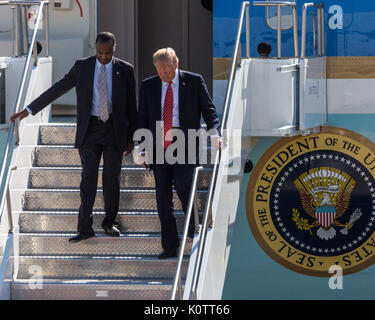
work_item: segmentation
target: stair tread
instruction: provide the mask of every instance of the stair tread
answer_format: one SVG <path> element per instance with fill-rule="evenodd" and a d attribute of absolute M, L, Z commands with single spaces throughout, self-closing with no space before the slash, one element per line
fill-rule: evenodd
<path fill-rule="evenodd" d="M 48 148 L 65 149 L 69 149 L 76 150 L 76 147 L 75 149 L 74 145 L 69 144 L 63 145 L 47 145 L 39 144 L 34 147 L 39 148 Z"/>
<path fill-rule="evenodd" d="M 69 192 L 78 192 L 79 194 L 80 190 L 78 186 L 77 188 L 60 189 L 56 188 L 52 189 L 52 188 L 48 189 L 44 188 L 38 189 L 31 189 L 29 188 L 25 189 L 21 189 L 27 192 L 56 192 L 56 191 L 68 193 Z M 153 188 L 146 189 L 126 188 L 120 188 L 120 192 L 123 193 L 155 193 L 157 189 Z M 197 193 L 207 193 L 207 190 L 202 189 L 204 190 L 197 190 Z M 103 188 L 97 188 L 97 192 L 103 192 Z M 177 192 L 174 189 L 173 192 Z M 15 190 L 20 190 L 18 189 L 12 189 Z"/>
<path fill-rule="evenodd" d="M 69 167 L 62 166 L 46 167 L 34 166 L 29 169 L 36 171 L 49 171 L 56 170 L 65 171 L 70 170 L 75 171 L 79 171 L 83 168 L 81 166 L 79 167 L 75 166 Z M 144 172 L 148 172 L 148 169 L 146 169 L 140 166 L 131 166 L 125 165 L 127 166 L 121 166 L 122 170 L 137 171 Z M 212 168 L 208 167 L 204 167 L 202 171 L 212 171 Z M 99 170 L 103 170 L 103 169 L 102 165 L 101 167 L 100 165 Z"/>
<path fill-rule="evenodd" d="M 30 167 L 31 171 L 80 171 L 82 170 L 82 166 L 74 166 L 70 167 L 60 166 L 55 166 L 53 167 Z M 144 172 L 148 172 L 147 169 L 143 168 L 144 167 L 128 166 L 122 166 L 121 169 L 123 171 L 129 171 Z M 101 171 L 103 170 L 103 166 L 100 166 L 99 169 Z"/>
<path fill-rule="evenodd" d="M 50 255 L 52 256 L 46 255 L 20 255 L 19 258 L 22 259 L 28 259 L 37 260 L 35 259 L 44 260 L 92 260 L 99 261 L 101 260 L 106 261 L 111 260 L 124 262 L 122 261 L 145 261 L 166 262 L 170 262 L 175 260 L 178 258 L 172 258 L 164 260 L 160 260 L 157 256 L 151 256 L 147 255 L 143 256 L 125 255 L 121 256 L 110 256 L 92 255 L 88 256 L 82 255 L 72 256 Z M 182 260 L 188 260 L 188 257 L 184 256 Z"/>
<path fill-rule="evenodd" d="M 173 283 L 173 279 L 169 280 L 170 279 L 162 279 L 158 280 L 152 279 L 128 279 L 43 279 L 43 284 L 49 284 L 70 285 L 68 284 L 75 285 L 126 285 L 124 286 L 132 285 L 136 285 L 147 286 L 151 285 L 160 286 L 168 286 L 170 290 Z M 13 284 L 30 284 L 30 279 L 15 279 Z"/>
<path fill-rule="evenodd" d="M 137 239 L 142 240 L 140 239 L 153 240 L 161 240 L 161 233 L 154 233 L 150 232 L 146 233 L 142 232 L 138 233 L 128 233 L 124 232 L 118 237 L 114 237 L 107 235 L 103 232 L 96 232 L 95 237 L 90 238 L 78 243 L 83 244 L 87 244 L 90 240 L 101 241 L 118 241 L 132 239 Z M 56 233 L 56 232 L 51 233 L 41 232 L 32 232 L 28 233 L 19 233 L 19 237 L 25 237 L 48 238 L 64 238 L 68 239 L 72 237 L 76 236 L 77 233 L 65 232 L 60 232 Z M 188 242 L 193 240 L 191 238 L 187 238 Z M 178 235 L 182 238 L 182 233 Z"/>
<path fill-rule="evenodd" d="M 40 128 L 51 127 L 75 127 L 77 126 L 76 123 L 66 122 L 50 122 L 48 123 L 44 123 L 40 125 Z"/>
<path fill-rule="evenodd" d="M 78 215 L 78 202 L 80 190 L 77 181 L 82 169 L 77 150 L 73 146 L 76 124 L 59 122 L 39 125 L 39 144 L 32 147 L 32 159 L 35 166 L 29 167 L 29 187 L 25 189 L 13 189 L 12 191 L 22 191 L 22 208 L 16 213 L 20 215 L 19 252 L 19 278 L 14 280 L 12 294 L 14 299 L 94 299 L 100 297 L 100 293 L 108 293 L 107 297 L 118 299 L 169 299 L 178 258 L 161 260 L 157 257 L 162 250 L 160 229 L 157 223 L 158 215 L 155 203 L 155 187 L 150 172 L 135 163 L 132 155 L 124 156 L 121 171 L 129 176 L 121 180 L 119 221 L 124 227 L 119 237 L 107 236 L 100 227 L 100 218 L 105 215 L 102 204 L 103 188 L 97 187 L 98 196 L 93 209 L 95 233 L 95 237 L 73 244 L 69 243 L 68 239 L 76 235 L 74 220 Z M 44 290 L 30 290 L 29 267 L 33 265 L 42 266 L 45 272 L 43 282 Z M 209 164 L 204 167 L 202 183 L 198 191 L 198 205 L 202 211 L 207 191 L 205 186 L 212 169 Z M 183 279 L 185 279 L 193 240 L 189 238 L 184 249 L 183 264 Z M 185 216 L 178 201 L 176 201 L 174 214 L 181 230 Z M 99 170 L 100 176 L 104 167 L 100 165 Z M 178 200 L 174 190 L 174 200 Z"/>
<path fill-rule="evenodd" d="M 118 237 L 113 237 L 109 236 L 104 233 L 98 233 L 100 232 L 96 233 L 95 239 L 109 239 L 114 240 L 124 238 L 149 238 L 151 239 L 160 238 L 160 234 L 156 233 L 123 233 Z M 21 236 L 38 237 L 61 237 L 65 238 L 72 237 L 76 235 L 76 233 L 41 233 L 37 232 L 37 233 L 33 232 L 35 233 L 22 233 L 18 234 Z"/>
<path fill-rule="evenodd" d="M 47 211 L 43 210 L 37 211 L 30 211 L 24 210 L 22 211 L 14 211 L 14 213 L 36 215 L 51 215 L 70 216 L 74 216 L 78 215 L 79 211 Z M 119 211 L 117 215 L 124 216 L 138 216 L 136 215 L 145 216 L 158 216 L 158 212 L 156 211 L 138 211 L 134 210 L 136 211 Z M 96 215 L 104 215 L 107 214 L 103 211 L 94 211 L 93 209 L 93 214 Z M 183 215 L 184 213 L 185 212 L 179 210 L 175 210 L 174 213 L 176 215 Z"/>
<path fill-rule="evenodd" d="M 67 148 L 77 150 L 77 148 L 75 148 L 73 144 L 55 144 L 57 145 L 49 144 L 38 144 L 34 146 L 37 148 L 53 148 L 62 149 Z M 205 147 L 209 149 L 211 149 L 211 145 L 209 144 L 208 143 Z"/>

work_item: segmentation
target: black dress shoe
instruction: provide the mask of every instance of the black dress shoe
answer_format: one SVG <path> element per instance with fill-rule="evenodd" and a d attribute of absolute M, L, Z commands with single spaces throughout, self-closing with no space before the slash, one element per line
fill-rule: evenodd
<path fill-rule="evenodd" d="M 173 258 L 177 257 L 177 250 L 162 250 L 164 251 L 160 254 L 159 254 L 158 258 L 161 260 L 167 259 L 169 258 Z"/>
<path fill-rule="evenodd" d="M 119 237 L 121 235 L 119 229 L 114 225 L 110 227 L 103 227 L 103 228 L 105 232 L 105 234 L 106 234 L 113 237 Z"/>
<path fill-rule="evenodd" d="M 78 233 L 77 235 L 69 239 L 69 242 L 72 243 L 76 243 L 81 241 L 84 240 L 94 237 L 95 237 L 95 234 L 89 234 L 85 235 L 87 234 Z"/>

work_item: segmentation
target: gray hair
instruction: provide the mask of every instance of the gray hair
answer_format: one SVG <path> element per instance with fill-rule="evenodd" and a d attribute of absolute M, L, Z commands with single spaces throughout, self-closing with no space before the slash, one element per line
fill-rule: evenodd
<path fill-rule="evenodd" d="M 160 49 L 154 53 L 153 57 L 153 61 L 154 65 L 158 63 L 159 62 L 166 62 L 168 61 L 173 63 L 174 64 L 178 64 L 179 60 L 173 48 L 167 47 L 169 48 L 164 48 Z"/>

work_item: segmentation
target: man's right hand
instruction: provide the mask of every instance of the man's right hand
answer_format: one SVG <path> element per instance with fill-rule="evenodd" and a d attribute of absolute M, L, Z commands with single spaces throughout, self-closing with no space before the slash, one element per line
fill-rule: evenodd
<path fill-rule="evenodd" d="M 22 111 L 17 113 L 13 113 L 10 118 L 10 121 L 13 122 L 18 119 L 21 120 L 25 118 L 29 115 L 28 111 L 26 109 Z"/>
<path fill-rule="evenodd" d="M 145 151 L 141 152 L 139 152 L 139 149 L 137 145 L 134 149 L 133 155 L 133 159 L 136 164 L 141 165 L 146 169 L 150 168 L 149 167 L 147 163 L 148 161 L 147 157 L 147 153 Z"/>

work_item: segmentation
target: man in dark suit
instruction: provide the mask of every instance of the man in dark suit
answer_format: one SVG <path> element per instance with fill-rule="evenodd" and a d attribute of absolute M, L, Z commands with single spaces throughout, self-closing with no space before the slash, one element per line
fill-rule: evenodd
<path fill-rule="evenodd" d="M 171 132 L 177 128 L 182 132 L 185 138 L 184 142 L 186 151 L 192 148 L 187 146 L 189 129 L 199 130 L 201 126 L 201 114 L 207 125 L 208 130 L 215 129 L 218 135 L 220 126 L 216 111 L 204 81 L 201 75 L 196 74 L 178 69 L 178 59 L 173 48 L 165 48 L 157 51 L 153 58 L 158 75 L 154 76 L 143 81 L 140 89 L 138 113 L 138 129 L 147 129 L 151 131 L 153 136 L 153 150 L 158 149 L 156 145 L 158 140 L 158 122 L 163 121 L 162 139 L 163 151 L 167 154 L 168 149 L 173 143 Z M 178 196 L 181 201 L 183 209 L 186 215 L 195 164 L 188 163 L 189 155 L 185 156 L 184 163 L 169 164 L 168 161 L 163 163 L 155 163 L 155 151 L 153 151 L 154 158 L 151 167 L 154 173 L 158 213 L 161 223 L 162 243 L 163 251 L 159 256 L 160 260 L 177 256 L 177 251 L 179 244 L 175 218 L 173 214 L 173 197 L 172 186 L 174 185 Z M 189 238 L 194 236 L 194 218 L 189 223 Z M 196 141 L 195 139 L 193 149 L 195 148 Z"/>
<path fill-rule="evenodd" d="M 77 128 L 75 142 L 75 148 L 79 149 L 82 166 L 82 171 L 80 187 L 81 202 L 78 220 L 78 234 L 68 241 L 74 243 L 95 236 L 93 228 L 93 216 L 92 212 L 97 190 L 98 170 L 101 157 L 103 154 L 103 194 L 106 214 L 102 224 L 105 233 L 111 236 L 121 236 L 117 226 L 116 218 L 119 208 L 120 186 L 120 178 L 123 153 L 128 154 L 133 150 L 133 136 L 136 120 L 136 112 L 135 79 L 133 66 L 126 62 L 113 57 L 117 40 L 112 33 L 102 32 L 97 36 L 96 45 L 96 55 L 78 60 L 64 78 L 59 81 L 36 99 L 22 111 L 11 116 L 11 121 L 27 117 L 30 113 L 34 115 L 50 104 L 59 97 L 75 87 L 77 96 Z"/>

